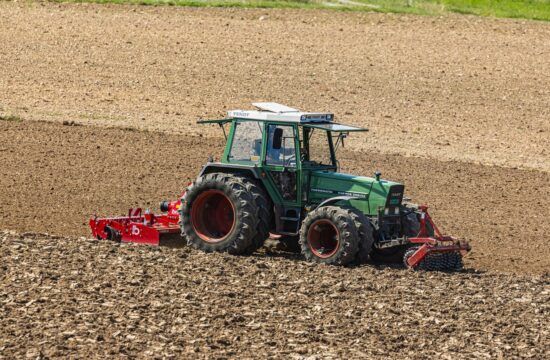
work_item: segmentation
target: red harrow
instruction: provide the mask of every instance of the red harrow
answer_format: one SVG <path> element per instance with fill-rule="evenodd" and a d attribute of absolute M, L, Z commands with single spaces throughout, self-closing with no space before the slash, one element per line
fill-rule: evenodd
<path fill-rule="evenodd" d="M 445 270 L 461 269 L 463 266 L 462 257 L 472 249 L 467 242 L 458 240 L 450 236 L 443 235 L 433 221 L 428 212 L 428 206 L 422 205 L 417 208 L 420 210 L 420 230 L 417 236 L 407 239 L 412 246 L 405 252 L 404 259 L 404 265 L 410 269 L 435 270 L 447 269 Z"/>
<path fill-rule="evenodd" d="M 179 208 L 182 202 L 178 200 L 176 201 L 163 201 L 160 205 L 160 210 L 165 214 L 158 215 L 152 214 L 148 208 L 144 213 L 141 208 L 129 209 L 128 216 L 105 218 L 93 217 L 89 223 L 94 237 L 99 240 L 106 239 L 115 241 L 130 242 L 154 245 L 159 245 L 162 235 L 177 234 L 181 233 L 179 222 Z"/>

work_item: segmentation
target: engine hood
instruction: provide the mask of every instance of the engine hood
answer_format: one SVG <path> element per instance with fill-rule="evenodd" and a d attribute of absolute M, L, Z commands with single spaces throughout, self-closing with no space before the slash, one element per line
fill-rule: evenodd
<path fill-rule="evenodd" d="M 331 197 L 342 196 L 350 196 L 356 198 L 354 206 L 359 208 L 365 213 L 374 215 L 380 207 L 399 206 L 402 200 L 404 188 L 403 184 L 383 179 L 377 180 L 376 178 L 326 171 L 312 171 L 310 179 L 309 194 L 310 201 L 315 202 L 320 202 Z"/>

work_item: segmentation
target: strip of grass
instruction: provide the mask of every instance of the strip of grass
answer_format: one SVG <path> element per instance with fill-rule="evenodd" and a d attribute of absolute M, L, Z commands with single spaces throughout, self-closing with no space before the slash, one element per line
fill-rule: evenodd
<path fill-rule="evenodd" d="M 421 1 L 427 3 L 437 4 L 443 7 L 446 11 L 459 13 L 506 18 L 523 18 L 528 19 L 550 21 L 550 0 L 460 0 L 436 0 L 432 1 Z"/>
<path fill-rule="evenodd" d="M 16 115 L 0 115 L 0 121 L 15 122 L 19 122 L 23 121 L 22 118 Z"/>
<path fill-rule="evenodd" d="M 257 8 L 316 8 L 355 11 L 368 11 L 402 13 L 410 13 L 428 15 L 441 15 L 447 13 L 456 13 L 505 18 L 520 18 L 536 20 L 550 21 L 550 0 L 410 0 L 281 0 L 277 1 L 271 0 L 52 0 L 59 2 L 81 2 L 104 3 L 150 5 L 191 6 L 198 7 L 234 7 Z"/>

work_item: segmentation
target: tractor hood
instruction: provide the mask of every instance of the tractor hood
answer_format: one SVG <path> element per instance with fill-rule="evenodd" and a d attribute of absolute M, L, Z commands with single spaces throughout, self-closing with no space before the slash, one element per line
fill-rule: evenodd
<path fill-rule="evenodd" d="M 310 184 L 310 191 L 309 198 L 311 202 L 319 203 L 326 199 L 338 196 L 347 196 L 354 197 L 352 206 L 356 207 L 366 214 L 376 215 L 379 209 L 392 208 L 399 207 L 403 199 L 404 185 L 394 182 L 386 180 L 348 174 L 317 170 L 311 171 Z"/>

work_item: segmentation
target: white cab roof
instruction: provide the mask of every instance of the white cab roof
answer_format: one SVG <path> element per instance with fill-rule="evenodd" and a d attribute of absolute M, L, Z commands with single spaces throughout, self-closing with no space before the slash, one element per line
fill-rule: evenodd
<path fill-rule="evenodd" d="M 228 117 L 231 118 L 250 119 L 254 120 L 296 122 L 304 123 L 327 122 L 332 122 L 334 119 L 334 115 L 330 113 L 302 112 L 299 110 L 280 104 L 272 102 L 263 102 L 259 103 L 253 103 L 254 106 L 260 110 L 234 110 L 228 111 Z"/>
<path fill-rule="evenodd" d="M 295 112 L 299 112 L 299 110 L 297 109 L 292 108 L 282 104 L 271 102 L 255 102 L 257 103 L 252 103 L 252 105 L 261 110 L 276 113 Z"/>

